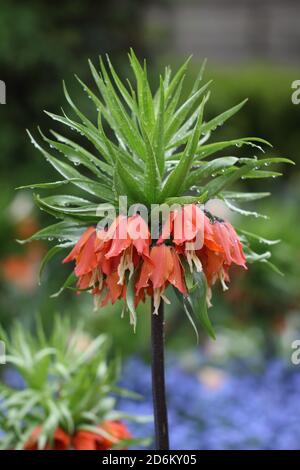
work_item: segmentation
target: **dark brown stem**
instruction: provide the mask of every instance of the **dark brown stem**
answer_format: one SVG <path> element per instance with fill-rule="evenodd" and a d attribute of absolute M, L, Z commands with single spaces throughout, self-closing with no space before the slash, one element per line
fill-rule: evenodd
<path fill-rule="evenodd" d="M 152 300 L 151 309 L 151 317 L 152 363 L 152 384 L 153 402 L 154 416 L 155 432 L 156 450 L 169 450 L 168 420 L 165 390 L 165 378 L 164 355 L 164 303 L 162 300 L 157 314 L 153 314 L 154 310 L 153 302 Z"/>

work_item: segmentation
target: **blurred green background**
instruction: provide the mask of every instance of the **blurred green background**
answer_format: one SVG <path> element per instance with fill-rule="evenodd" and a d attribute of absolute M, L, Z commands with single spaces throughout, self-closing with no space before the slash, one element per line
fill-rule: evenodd
<path fill-rule="evenodd" d="M 125 77 L 129 73 L 126 55 L 131 45 L 140 58 L 147 57 L 150 75 L 155 76 L 166 63 L 176 66 L 192 53 L 194 57 L 190 67 L 190 81 L 194 77 L 203 59 L 208 58 L 206 77 L 214 80 L 207 119 L 248 97 L 247 106 L 224 127 L 216 131 L 215 140 L 253 135 L 269 140 L 275 147 L 267 154 L 285 156 L 299 163 L 300 106 L 291 103 L 292 81 L 300 79 L 299 34 L 295 18 L 300 12 L 296 2 L 244 2 L 228 1 L 219 2 L 165 1 L 112 0 L 108 2 L 67 0 L 58 5 L 53 2 L 2 0 L 0 19 L 0 79 L 6 83 L 7 103 L 0 106 L 0 209 L 0 322 L 8 329 L 17 317 L 30 329 L 36 315 L 43 317 L 45 324 L 50 326 L 54 313 L 71 316 L 75 322 L 78 317 L 85 317 L 90 332 L 110 331 L 117 348 L 124 354 L 148 354 L 148 306 L 140 308 L 137 334 L 133 337 L 126 320 L 120 320 L 120 305 L 94 313 L 91 297 L 84 294 L 77 296 L 70 291 L 55 300 L 48 296 L 59 288 L 68 270 L 56 257 L 44 274 L 41 286 L 37 284 L 38 265 L 46 249 L 45 244 L 18 245 L 14 239 L 24 238 L 46 223 L 46 216 L 33 207 L 30 191 L 14 191 L 17 186 L 54 179 L 54 172 L 29 142 L 24 129 L 36 132 L 38 124 L 45 131 L 51 125 L 43 110 L 58 111 L 63 105 L 62 79 L 66 80 L 74 100 L 88 110 L 88 104 L 74 78 L 74 72 L 87 83 L 92 83 L 87 62 L 90 57 L 95 63 L 99 54 L 109 53 L 112 61 Z M 286 348 L 289 355 L 290 334 L 299 337 L 299 281 L 300 267 L 299 228 L 300 178 L 299 167 L 280 167 L 285 176 L 270 181 L 248 180 L 242 183 L 250 189 L 272 191 L 273 197 L 257 203 L 254 207 L 271 218 L 232 217 L 238 226 L 268 238 L 281 239 L 282 243 L 271 247 L 274 262 L 284 274 L 283 278 L 262 264 L 252 265 L 247 273 L 234 272 L 229 292 L 224 295 L 216 289 L 210 315 L 220 335 L 237 338 L 246 337 L 265 354 L 275 354 Z M 174 299 L 167 323 L 167 344 L 176 351 L 197 346 L 192 329 Z M 242 342 L 234 339 L 223 354 L 244 354 Z"/>

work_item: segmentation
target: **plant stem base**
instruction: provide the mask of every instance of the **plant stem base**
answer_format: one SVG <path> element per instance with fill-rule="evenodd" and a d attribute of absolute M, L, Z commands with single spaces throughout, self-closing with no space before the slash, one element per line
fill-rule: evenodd
<path fill-rule="evenodd" d="M 157 314 L 153 314 L 154 309 L 152 301 L 151 310 L 151 336 L 152 346 L 151 350 L 152 354 L 152 388 L 153 398 L 154 418 L 155 432 L 156 450 L 169 450 L 168 421 L 165 388 L 165 377 L 164 354 L 164 304 L 162 300 Z"/>

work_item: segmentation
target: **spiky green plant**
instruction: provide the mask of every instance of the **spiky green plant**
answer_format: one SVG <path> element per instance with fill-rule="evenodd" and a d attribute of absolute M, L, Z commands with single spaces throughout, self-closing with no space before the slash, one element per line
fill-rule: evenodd
<path fill-rule="evenodd" d="M 54 189 L 71 184 L 89 195 L 82 197 L 66 194 L 42 197 L 36 192 L 34 199 L 39 207 L 62 221 L 38 231 L 31 239 L 57 239 L 58 243 L 50 250 L 42 264 L 42 270 L 52 256 L 75 243 L 85 227 L 98 222 L 97 209 L 99 203 L 106 202 L 115 205 L 118 211 L 118 196 L 127 195 L 129 204 L 142 203 L 149 207 L 153 203 L 173 203 L 206 202 L 213 197 L 225 201 L 229 208 L 242 214 L 251 213 L 238 208 L 235 204 L 259 199 L 268 196 L 267 192 L 253 193 L 228 190 L 237 180 L 248 178 L 268 178 L 279 174 L 264 167 L 282 162 L 293 163 L 285 158 L 276 157 L 260 158 L 256 156 L 249 158 L 234 156 L 213 156 L 228 148 L 249 146 L 261 152 L 261 145 L 271 145 L 262 138 L 246 137 L 226 141 L 207 143 L 213 132 L 241 109 L 246 100 L 208 121 L 203 116 L 210 95 L 209 88 L 210 82 L 203 83 L 204 62 L 187 97 L 183 100 L 181 95 L 189 60 L 172 76 L 170 66 L 166 68 L 155 93 L 151 90 L 147 76 L 146 61 L 141 65 L 132 49 L 129 58 L 135 81 L 134 86 L 129 80 L 122 82 L 107 56 L 106 64 L 100 57 L 100 71 L 89 61 L 97 90 L 92 90 L 76 76 L 81 86 L 96 107 L 96 115 L 93 119 L 88 117 L 75 105 L 64 84 L 64 93 L 74 117 L 64 112 L 60 115 L 46 112 L 52 119 L 67 128 L 70 132 L 67 137 L 57 131 L 51 130 L 51 138 L 40 133 L 49 150 L 45 149 L 29 134 L 33 143 L 46 159 L 62 176 L 62 180 L 25 186 L 32 189 Z M 250 262 L 255 260 L 267 261 L 270 255 L 268 251 L 259 255 L 251 251 L 249 240 L 255 235 L 244 232 L 242 238 Z M 75 140 L 68 136 L 75 133 Z M 69 279 L 67 286 L 75 279 Z"/>
<path fill-rule="evenodd" d="M 271 145 L 261 138 L 247 137 L 226 141 L 207 143 L 212 133 L 243 107 L 244 101 L 210 120 L 205 122 L 204 113 L 209 97 L 209 82 L 202 84 L 203 65 L 187 97 L 182 98 L 183 86 L 189 59 L 172 75 L 169 66 L 160 78 L 156 91 L 152 90 L 148 81 L 146 61 L 141 65 L 132 49 L 128 55 L 135 82 L 121 80 L 107 56 L 106 64 L 100 57 L 99 71 L 90 61 L 90 66 L 97 90 L 92 90 L 77 77 L 84 91 L 96 107 L 96 117 L 88 118 L 73 101 L 64 84 L 64 93 L 73 115 L 48 113 L 51 118 L 77 135 L 75 140 L 56 131 L 51 131 L 51 138 L 41 133 L 42 140 L 51 148 L 47 150 L 30 136 L 34 145 L 39 149 L 49 163 L 63 176 L 63 180 L 29 185 L 33 189 L 54 189 L 70 184 L 89 194 L 85 197 L 66 194 L 42 197 L 36 193 L 34 197 L 38 206 L 61 221 L 38 232 L 29 240 L 42 238 L 57 239 L 58 243 L 50 249 L 42 264 L 41 271 L 52 256 L 76 243 L 85 228 L 100 221 L 96 210 L 100 202 L 112 204 L 118 209 L 120 195 L 128 197 L 128 205 L 145 204 L 151 217 L 151 204 L 176 204 L 205 203 L 214 197 L 224 201 L 230 209 L 248 215 L 251 211 L 244 211 L 235 205 L 235 201 L 241 202 L 257 200 L 269 194 L 265 192 L 255 193 L 232 191 L 231 186 L 242 178 L 266 178 L 279 174 L 263 167 L 283 162 L 292 163 L 289 159 L 277 157 L 264 158 L 214 155 L 231 147 L 249 146 L 257 151 L 262 150 L 260 145 Z M 163 304 L 158 308 L 161 292 L 158 288 L 154 294 L 154 312 L 159 315 L 152 315 L 153 386 L 157 444 L 158 449 L 168 449 L 167 420 L 164 389 L 163 338 Z M 207 284 L 203 272 L 194 272 L 192 277 L 184 268 L 187 296 L 179 295 L 188 316 L 193 325 L 192 312 L 196 313 L 209 334 L 214 337 L 206 307 Z M 249 240 L 258 235 L 240 232 L 248 262 L 259 261 L 269 263 L 270 251 L 258 254 L 251 249 Z M 134 279 L 129 277 L 126 292 L 126 304 L 135 325 L 136 324 Z M 58 293 L 75 283 L 76 277 L 72 272 Z M 118 285 L 123 285 L 123 280 L 119 277 Z M 263 243 L 269 244 L 273 242 L 261 239 Z M 100 283 L 94 285 L 96 292 Z M 163 267 L 161 262 L 160 270 L 163 274 Z"/>
<path fill-rule="evenodd" d="M 16 372 L 24 386 L 18 390 L 0 381 L 0 429 L 5 436 L 1 436 L 0 445 L 1 449 L 22 449 L 35 428 L 42 427 L 38 440 L 38 448 L 43 449 L 47 442 L 52 442 L 54 431 L 59 427 L 69 436 L 82 429 L 100 433 L 98 425 L 106 420 L 127 419 L 136 419 L 116 410 L 117 396 L 127 396 L 135 399 L 140 398 L 135 394 L 117 386 L 121 363 L 117 359 L 107 360 L 109 342 L 105 334 L 92 339 L 84 333 L 81 324 L 72 329 L 68 320 L 61 321 L 57 316 L 51 337 L 46 337 L 43 328 L 39 325 L 34 335 L 24 329 L 20 324 L 16 324 L 8 336 L 1 328 L 0 339 L 5 342 L 7 354 L 6 359 L 7 365 Z"/>

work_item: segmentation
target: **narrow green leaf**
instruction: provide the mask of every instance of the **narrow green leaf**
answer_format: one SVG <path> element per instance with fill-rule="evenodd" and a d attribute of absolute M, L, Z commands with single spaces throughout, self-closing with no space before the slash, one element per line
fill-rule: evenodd
<path fill-rule="evenodd" d="M 45 268 L 49 262 L 55 255 L 61 251 L 74 245 L 74 243 L 72 242 L 56 245 L 49 249 L 43 259 L 42 259 L 40 267 L 38 277 L 38 281 L 40 285 L 41 282 L 41 278 Z"/>
<path fill-rule="evenodd" d="M 270 196 L 271 193 L 267 192 L 245 193 L 247 192 L 226 191 L 224 191 L 220 193 L 221 197 L 227 200 L 236 200 L 244 202 L 252 201 L 264 198 Z"/>
<path fill-rule="evenodd" d="M 136 177 L 135 178 L 119 160 L 116 167 L 118 177 L 122 182 L 126 190 L 125 194 L 132 198 L 135 202 L 140 203 L 147 203 L 147 199 L 141 187 L 140 181 L 138 181 Z"/>
<path fill-rule="evenodd" d="M 16 190 L 27 189 L 34 189 L 38 188 L 43 189 L 55 189 L 58 187 L 60 187 L 70 183 L 73 180 L 71 179 L 69 180 L 65 180 L 52 182 L 46 183 L 35 183 L 28 185 L 17 187 Z"/>
<path fill-rule="evenodd" d="M 196 152 L 197 158 L 202 159 L 207 157 L 212 154 L 223 150 L 231 146 L 235 146 L 239 148 L 245 145 L 255 148 L 257 148 L 261 151 L 263 151 L 262 147 L 258 143 L 264 144 L 271 147 L 273 146 L 270 143 L 264 139 L 255 137 L 244 137 L 246 138 L 235 139 L 228 141 L 222 141 L 200 146 L 198 147 Z"/>
<path fill-rule="evenodd" d="M 181 188 L 184 187 L 185 180 L 192 165 L 194 156 L 194 153 L 199 141 L 201 131 L 203 114 L 204 105 L 206 100 L 205 96 L 200 106 L 197 121 L 192 134 L 186 146 L 184 153 L 177 166 L 169 175 L 162 190 L 160 199 L 162 203 L 166 199 L 177 195 L 181 195 Z"/>
<path fill-rule="evenodd" d="M 101 170 L 102 176 L 103 179 L 103 173 L 110 177 L 113 173 L 112 166 L 96 157 L 90 152 L 84 148 L 73 141 L 52 130 L 51 132 L 56 138 L 60 142 L 61 142 L 74 150 L 76 154 L 79 154 L 81 159 L 94 165 Z"/>
<path fill-rule="evenodd" d="M 106 57 L 112 76 L 118 89 L 129 108 L 135 112 L 135 114 L 138 114 L 137 105 L 135 101 L 122 82 L 116 72 L 109 58 L 108 54 L 107 53 Z"/>
<path fill-rule="evenodd" d="M 170 206 L 173 204 L 178 204 L 182 205 L 189 204 L 200 204 L 204 201 L 205 201 L 207 197 L 207 193 L 204 193 L 198 196 L 187 196 L 175 197 L 167 198 L 164 202 Z"/>
<path fill-rule="evenodd" d="M 40 146 L 33 138 L 29 132 L 27 131 L 36 148 L 43 154 L 46 159 L 58 172 L 72 183 L 84 190 L 100 198 L 100 199 L 112 202 L 114 201 L 114 196 L 111 190 L 101 184 L 97 182 L 82 176 L 77 170 L 66 163 L 61 161 L 54 157 Z"/>
<path fill-rule="evenodd" d="M 160 190 L 160 182 L 161 184 L 160 174 L 155 154 L 150 141 L 146 132 L 142 126 L 142 131 L 144 139 L 146 150 L 145 174 L 144 177 L 144 188 L 147 199 L 150 203 L 155 203 L 157 200 L 157 195 Z"/>
<path fill-rule="evenodd" d="M 288 163 L 295 164 L 290 160 L 285 158 L 275 157 L 273 158 L 267 158 L 259 160 L 255 159 L 237 169 L 230 174 L 227 174 L 217 177 L 211 181 L 202 188 L 202 192 L 207 191 L 208 193 L 208 199 L 216 195 L 226 187 L 230 185 L 234 182 L 243 177 L 253 169 L 258 168 L 267 164 L 268 165 L 272 163 Z"/>
<path fill-rule="evenodd" d="M 101 141 L 99 133 L 97 129 L 93 130 L 84 125 L 77 122 L 71 119 L 64 113 L 64 117 L 59 115 L 46 111 L 44 112 L 54 120 L 67 126 L 73 131 L 75 130 L 78 133 L 85 136 L 94 146 L 102 157 L 104 157 L 107 162 L 111 164 L 111 160 L 110 155 L 105 152 L 105 148 L 102 141 Z"/>
<path fill-rule="evenodd" d="M 202 126 L 201 133 L 204 134 L 208 133 L 210 131 L 214 130 L 219 126 L 223 125 L 225 121 L 226 121 L 240 110 L 244 105 L 247 101 L 247 99 L 244 100 L 244 101 L 217 116 Z"/>
<path fill-rule="evenodd" d="M 77 279 L 75 273 L 72 271 L 64 283 L 58 291 L 54 293 L 49 297 L 53 298 L 56 298 L 66 289 L 74 285 Z"/>
<path fill-rule="evenodd" d="M 126 292 L 126 304 L 128 308 L 130 315 L 130 320 L 135 332 L 136 328 L 137 318 L 135 307 L 134 298 L 135 300 L 135 283 L 134 281 L 135 277 L 133 274 L 128 280 Z"/>
<path fill-rule="evenodd" d="M 273 178 L 277 177 L 282 176 L 282 173 L 273 171 L 257 170 L 259 171 L 253 170 L 246 175 L 245 175 L 244 179 L 255 179 L 268 178 L 273 177 Z"/>
<path fill-rule="evenodd" d="M 207 89 L 211 82 L 206 83 L 201 89 L 196 92 L 187 100 L 183 103 L 181 107 L 177 110 L 172 119 L 165 132 L 165 140 L 167 144 L 184 121 L 186 117 L 193 107 L 199 98 Z"/>
<path fill-rule="evenodd" d="M 249 237 L 258 241 L 263 244 L 268 245 L 274 245 L 280 243 L 281 240 L 280 239 L 274 240 L 270 240 L 262 237 L 256 234 L 250 232 L 243 229 L 238 229 L 238 233 L 239 232 Z"/>
<path fill-rule="evenodd" d="M 143 141 L 134 122 L 126 112 L 123 105 L 120 100 L 115 91 L 109 78 L 102 60 L 101 61 L 101 70 L 105 77 L 105 83 L 100 77 L 97 83 L 100 88 L 103 97 L 105 101 L 110 114 L 113 118 L 114 123 L 112 126 L 114 130 L 118 131 L 123 138 L 128 144 L 128 145 L 138 156 L 143 157 L 145 150 Z"/>
<path fill-rule="evenodd" d="M 178 87 L 178 85 L 181 81 L 185 74 L 189 63 L 192 57 L 193 56 L 189 56 L 187 60 L 185 62 L 178 70 L 168 86 L 167 90 L 166 91 L 166 105 L 168 105 L 169 101 L 173 95 L 173 94 Z"/>
<path fill-rule="evenodd" d="M 36 203 L 40 208 L 57 217 L 63 219 L 67 217 L 77 220 L 84 221 L 88 224 L 89 223 L 99 222 L 99 218 L 97 215 L 97 211 L 98 205 L 89 204 L 89 205 L 77 207 L 65 207 L 61 205 L 56 205 L 51 201 L 57 199 L 54 197 L 42 198 L 38 195 L 34 194 L 34 199 Z"/>
<path fill-rule="evenodd" d="M 284 273 L 273 263 L 266 259 L 262 259 L 260 262 L 264 263 L 275 272 L 275 273 L 281 275 L 279 276 L 284 276 Z"/>
<path fill-rule="evenodd" d="M 205 58 L 202 63 L 200 69 L 193 86 L 191 94 L 195 93 L 198 89 L 203 77 L 204 73 L 206 67 L 207 59 Z"/>
<path fill-rule="evenodd" d="M 189 189 L 191 187 L 196 184 L 200 184 L 201 180 L 213 175 L 218 172 L 234 165 L 238 161 L 238 157 L 220 157 L 220 158 L 212 160 L 203 164 L 198 168 L 192 171 L 191 172 L 186 181 L 185 189 Z"/>
<path fill-rule="evenodd" d="M 202 325 L 207 332 L 211 337 L 216 340 L 213 328 L 210 321 L 207 311 L 207 304 L 206 300 L 207 284 L 206 279 L 203 272 L 200 273 L 196 272 L 193 275 L 196 287 L 189 294 L 190 304 L 194 312 L 199 318 Z"/>
<path fill-rule="evenodd" d="M 268 219 L 269 217 L 263 214 L 261 214 L 257 212 L 241 209 L 241 208 L 234 205 L 230 202 L 228 200 L 224 199 L 224 201 L 228 208 L 234 212 L 241 214 L 239 215 L 248 216 L 252 216 L 256 218 L 259 218 Z"/>
<path fill-rule="evenodd" d="M 163 176 L 165 167 L 164 144 L 164 102 L 164 87 L 162 78 L 160 76 L 159 101 L 158 110 L 156 120 L 156 124 L 153 137 L 153 149 L 159 170 L 161 176 Z"/>
<path fill-rule="evenodd" d="M 74 241 L 74 244 L 78 240 L 84 231 L 86 227 L 83 226 L 83 224 L 79 224 L 71 223 L 67 221 L 63 221 L 58 223 L 51 225 L 40 230 L 30 237 L 24 240 L 18 240 L 19 243 L 22 244 L 35 240 L 46 239 L 50 241 L 57 239 L 63 241 Z"/>

